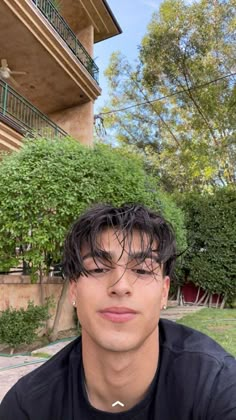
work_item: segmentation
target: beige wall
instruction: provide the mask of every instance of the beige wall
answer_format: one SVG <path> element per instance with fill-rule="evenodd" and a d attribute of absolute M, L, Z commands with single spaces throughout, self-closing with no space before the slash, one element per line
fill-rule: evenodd
<path fill-rule="evenodd" d="M 76 139 L 83 144 L 90 146 L 93 142 L 93 105 L 92 101 L 91 101 L 84 104 L 76 106 L 72 108 L 66 109 L 50 115 L 49 117 L 70 135 Z"/>
<path fill-rule="evenodd" d="M 94 114 L 94 106 L 92 101 L 69 108 L 63 110 L 49 115 L 50 118 L 70 135 L 76 139 L 83 144 L 89 146 L 93 144 L 93 136 Z M 94 29 L 92 25 L 89 26 L 79 31 L 76 35 L 79 40 L 91 57 L 93 57 L 94 41 Z"/>
<path fill-rule="evenodd" d="M 92 25 L 91 25 L 87 27 L 78 32 L 76 35 L 79 40 L 84 47 L 87 51 L 91 57 L 93 57 L 94 41 L 94 29 Z"/>
<path fill-rule="evenodd" d="M 0 150 L 7 151 L 17 151 L 22 145 L 22 135 L 17 132 L 6 124 L 0 121 Z"/>
<path fill-rule="evenodd" d="M 0 276 L 0 312 L 10 307 L 19 308 L 21 307 L 26 308 L 29 300 L 33 301 L 36 306 L 40 304 L 40 284 L 31 284 L 28 276 L 7 275 L 5 276 Z M 60 331 L 66 330 L 75 327 L 73 316 L 74 310 L 69 300 L 68 296 L 64 303 L 63 309 L 60 321 L 59 330 Z M 43 284 L 45 297 L 53 296 L 55 303 L 57 303 L 62 289 L 62 280 L 59 278 L 51 278 L 48 282 Z M 52 327 L 55 315 L 55 307 L 52 311 L 52 316 L 48 323 L 48 328 Z"/>

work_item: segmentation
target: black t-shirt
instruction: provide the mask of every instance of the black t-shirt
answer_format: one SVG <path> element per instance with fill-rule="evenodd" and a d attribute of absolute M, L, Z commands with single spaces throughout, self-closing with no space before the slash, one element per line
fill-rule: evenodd
<path fill-rule="evenodd" d="M 144 400 L 128 411 L 117 414 L 103 412 L 92 407 L 87 400 L 82 378 L 83 372 L 81 353 L 81 338 L 76 339 L 43 365 L 19 380 L 4 398 L 0 407 L 0 420 L 85 420 L 89 419 L 104 420 L 236 420 L 236 360 L 222 349 L 219 345 L 206 336 L 196 331 L 166 320 L 160 320 L 159 325 L 160 357 L 156 373 Z"/>

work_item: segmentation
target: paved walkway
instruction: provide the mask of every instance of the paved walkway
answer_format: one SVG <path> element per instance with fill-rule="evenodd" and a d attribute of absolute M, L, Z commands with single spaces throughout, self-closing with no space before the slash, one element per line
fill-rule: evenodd
<path fill-rule="evenodd" d="M 72 340 L 68 338 L 68 341 L 62 341 L 52 344 L 40 349 L 34 351 L 35 356 L 21 355 L 12 356 L 10 357 L 0 356 L 0 402 L 4 396 L 9 389 L 23 376 L 30 372 L 44 363 L 47 359 L 37 356 L 37 353 L 45 353 L 49 355 L 52 355 L 56 353 L 68 344 Z M 161 317 L 169 319 L 174 321 L 180 318 L 189 313 L 195 312 L 203 308 L 200 307 L 192 306 L 184 306 L 182 307 L 175 307 L 169 308 L 161 313 Z"/>
<path fill-rule="evenodd" d="M 184 316 L 198 311 L 204 308 L 201 306 L 190 305 L 188 306 L 181 306 L 171 307 L 166 310 L 161 312 L 161 317 L 167 319 L 174 321 L 175 321 L 182 318 Z"/>
<path fill-rule="evenodd" d="M 22 355 L 18 355 L 9 357 L 0 356 L 0 402 L 4 396 L 9 389 L 23 376 L 30 372 L 44 363 L 48 358 L 37 357 L 37 353 L 45 353 L 51 355 L 55 354 L 69 343 L 72 339 L 68 339 L 68 341 L 64 341 L 55 343 L 45 347 L 41 349 L 36 350 L 31 353 L 36 353 L 35 356 Z"/>

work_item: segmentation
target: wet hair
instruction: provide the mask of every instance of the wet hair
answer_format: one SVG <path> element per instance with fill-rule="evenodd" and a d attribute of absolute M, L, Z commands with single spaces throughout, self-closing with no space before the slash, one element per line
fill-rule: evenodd
<path fill-rule="evenodd" d="M 140 236 L 140 253 L 144 262 L 147 257 L 151 258 L 149 254 L 155 252 L 156 256 L 154 260 L 163 266 L 163 275 L 171 276 L 173 272 L 176 258 L 176 249 L 175 236 L 172 227 L 162 216 L 139 204 L 125 204 L 120 207 L 115 207 L 108 204 L 99 204 L 88 209 L 73 225 L 65 241 L 63 263 L 63 272 L 65 277 L 71 281 L 77 281 L 81 275 L 89 275 L 84 265 L 81 249 L 86 245 L 88 247 L 92 257 L 97 260 L 104 260 L 104 253 L 99 242 L 99 235 L 110 227 L 114 230 L 118 239 L 122 246 L 122 254 L 128 248 L 130 251 L 132 244 L 132 238 L 134 231 L 138 232 Z"/>

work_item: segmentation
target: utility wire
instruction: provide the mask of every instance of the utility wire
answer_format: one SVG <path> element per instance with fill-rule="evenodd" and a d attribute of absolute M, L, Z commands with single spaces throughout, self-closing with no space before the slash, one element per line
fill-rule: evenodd
<path fill-rule="evenodd" d="M 179 94 L 202 88 L 219 81 L 236 75 L 236 72 L 232 73 L 230 73 L 226 75 L 202 84 L 191 87 L 187 89 L 178 90 L 178 91 L 172 93 L 165 96 L 160 97 L 156 99 L 150 100 L 143 102 L 131 105 L 123 108 L 111 110 L 106 112 L 102 112 L 94 116 L 94 119 L 101 118 L 101 115 L 106 115 L 114 113 L 126 111 L 126 110 L 141 106 L 152 103 L 161 101 L 162 100 L 175 96 L 179 95 Z"/>

